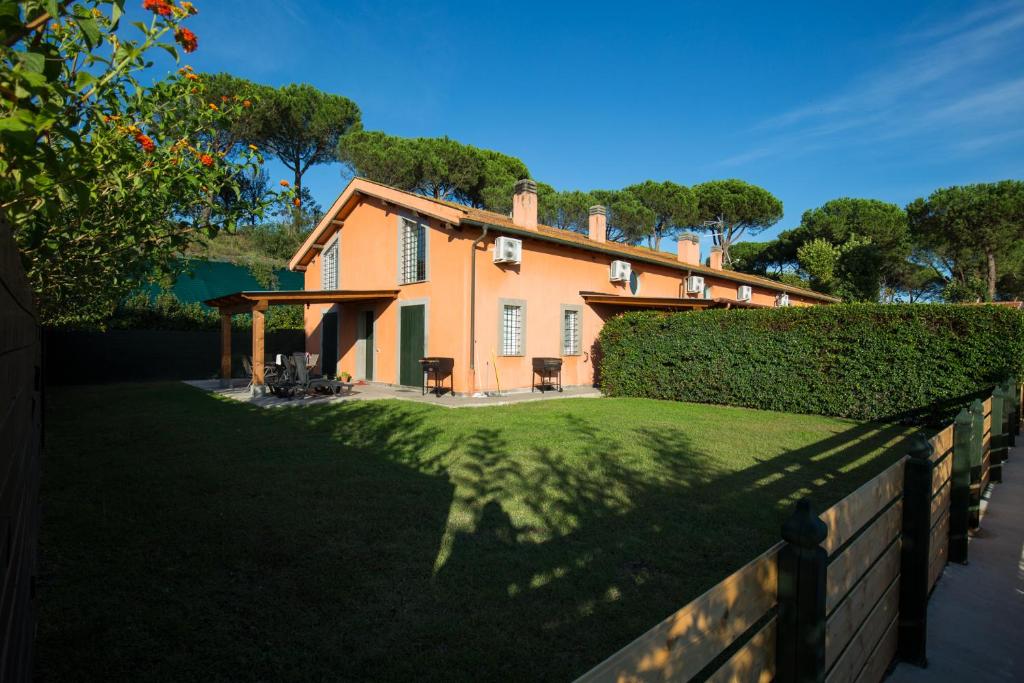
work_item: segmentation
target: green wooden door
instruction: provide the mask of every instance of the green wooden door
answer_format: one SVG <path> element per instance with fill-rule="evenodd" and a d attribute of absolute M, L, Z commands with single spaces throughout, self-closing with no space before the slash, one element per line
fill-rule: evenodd
<path fill-rule="evenodd" d="M 407 386 L 421 386 L 423 379 L 422 368 L 418 361 L 425 355 L 425 305 L 412 305 L 400 307 L 400 351 L 399 384 Z"/>
<path fill-rule="evenodd" d="M 374 311 L 364 311 L 364 354 L 365 358 L 364 377 L 367 381 L 372 381 L 374 376 Z"/>
<path fill-rule="evenodd" d="M 322 343 L 321 350 L 321 374 L 333 376 L 337 373 L 338 349 L 338 312 L 330 312 L 323 315 L 322 320 L 321 339 Z"/>

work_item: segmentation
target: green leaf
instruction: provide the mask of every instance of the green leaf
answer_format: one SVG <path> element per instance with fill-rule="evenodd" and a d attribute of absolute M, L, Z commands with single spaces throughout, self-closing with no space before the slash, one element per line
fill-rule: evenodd
<path fill-rule="evenodd" d="M 98 80 L 96 77 L 89 73 L 84 71 L 81 71 L 77 73 L 75 86 L 78 91 L 83 91 Z"/>
<path fill-rule="evenodd" d="M 175 61 L 181 61 L 177 50 L 173 45 L 164 43 L 160 43 L 159 46 L 170 54 Z"/>
<path fill-rule="evenodd" d="M 98 24 L 92 16 L 86 17 L 77 15 L 72 17 L 82 32 L 85 39 L 90 48 L 95 48 L 101 43 L 101 36 Z"/>
<path fill-rule="evenodd" d="M 45 67 L 45 56 L 40 53 L 31 51 L 18 53 L 18 58 L 23 69 L 27 72 L 41 74 Z"/>

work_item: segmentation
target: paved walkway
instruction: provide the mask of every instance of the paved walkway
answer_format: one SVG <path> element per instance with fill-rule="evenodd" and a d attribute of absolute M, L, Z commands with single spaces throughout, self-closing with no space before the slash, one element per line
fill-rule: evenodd
<path fill-rule="evenodd" d="M 1024 681 L 1024 530 L 1024 445 L 1011 449 L 1010 459 L 1004 466 L 1004 483 L 992 486 L 980 531 L 969 543 L 969 565 L 948 564 L 929 602 L 928 620 L 928 668 L 922 669 L 903 663 L 898 665 L 887 681 L 898 683 L 953 681 L 972 683 Z"/>
<path fill-rule="evenodd" d="M 247 380 L 236 380 L 232 388 L 221 388 L 219 380 L 192 380 L 184 383 L 242 402 L 263 407 L 278 407 L 310 405 L 353 400 L 382 400 L 391 399 L 425 403 L 450 408 L 467 408 L 493 406 L 534 401 L 544 401 L 568 398 L 583 398 L 600 397 L 602 393 L 591 387 L 566 387 L 563 392 L 551 391 L 540 392 L 520 391 L 506 393 L 500 396 L 454 396 L 447 394 L 436 396 L 431 393 L 423 395 L 419 389 L 378 384 L 355 385 L 351 394 L 339 396 L 331 396 L 315 394 L 293 399 L 281 399 L 271 395 L 252 397 L 245 384 Z"/>

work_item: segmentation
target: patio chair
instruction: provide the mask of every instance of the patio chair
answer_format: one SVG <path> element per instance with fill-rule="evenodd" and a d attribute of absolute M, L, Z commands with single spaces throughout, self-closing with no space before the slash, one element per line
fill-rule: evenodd
<path fill-rule="evenodd" d="M 295 352 L 292 357 L 297 385 L 300 387 L 303 392 L 307 392 L 325 389 L 332 393 L 335 391 L 331 381 L 320 377 L 314 377 L 310 375 L 306 354 L 302 352 Z"/>
<path fill-rule="evenodd" d="M 300 389 L 298 384 L 293 357 L 278 354 L 275 363 L 269 364 L 265 377 L 265 381 L 272 394 L 280 398 L 292 398 Z"/>
<path fill-rule="evenodd" d="M 246 388 L 251 388 L 253 384 L 253 367 L 249 356 L 243 354 L 242 361 L 244 373 L 248 376 L 249 380 L 248 384 Z"/>

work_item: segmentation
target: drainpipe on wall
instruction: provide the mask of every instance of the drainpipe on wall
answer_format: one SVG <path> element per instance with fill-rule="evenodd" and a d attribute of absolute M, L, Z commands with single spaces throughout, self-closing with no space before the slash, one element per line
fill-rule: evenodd
<path fill-rule="evenodd" d="M 474 372 L 474 390 L 475 388 L 475 301 L 476 279 L 476 249 L 479 244 L 484 241 L 488 234 L 490 226 L 484 225 L 480 236 L 471 243 L 471 273 L 470 296 L 470 331 L 469 340 L 470 344 L 469 355 L 469 369 Z"/>

